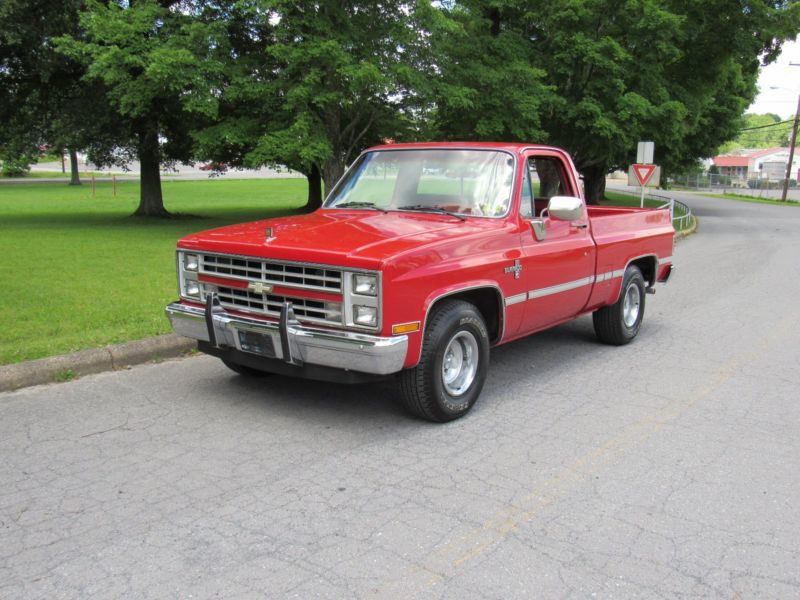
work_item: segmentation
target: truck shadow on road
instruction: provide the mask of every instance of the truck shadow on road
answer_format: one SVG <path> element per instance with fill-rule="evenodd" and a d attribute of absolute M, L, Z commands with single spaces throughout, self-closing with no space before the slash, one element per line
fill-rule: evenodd
<path fill-rule="evenodd" d="M 392 377 L 373 383 L 352 385 L 313 381 L 280 376 L 250 377 L 233 374 L 220 364 L 215 370 L 210 395 L 221 402 L 236 404 L 244 403 L 265 415 L 327 422 L 345 428 L 362 427 L 366 424 L 406 422 L 415 426 L 423 425 L 436 426 L 409 416 L 401 405 L 396 379 Z M 601 352 L 609 352 L 609 347 L 599 343 L 594 334 L 590 317 L 584 317 L 555 328 L 492 349 L 489 372 L 485 386 L 473 414 L 478 413 L 499 401 L 511 382 L 523 388 L 526 395 L 534 396 L 557 377 L 573 377 L 577 366 Z"/>

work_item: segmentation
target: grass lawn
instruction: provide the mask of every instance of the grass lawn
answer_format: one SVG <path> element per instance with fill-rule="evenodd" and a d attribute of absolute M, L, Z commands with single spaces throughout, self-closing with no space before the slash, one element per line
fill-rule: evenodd
<path fill-rule="evenodd" d="M 52 171 L 32 170 L 19 177 L 26 179 L 49 179 L 60 178 L 67 179 L 71 178 L 70 170 L 65 173 L 59 170 L 57 171 Z M 81 171 L 79 173 L 82 183 L 91 184 L 91 176 L 94 175 L 97 177 L 111 177 L 112 173 L 106 173 L 98 171 L 90 172 Z"/>
<path fill-rule="evenodd" d="M 118 182 L 118 196 L 113 198 L 111 182 L 98 182 L 96 198 L 91 198 L 91 185 L 71 186 L 60 183 L 0 184 L 0 316 L 0 365 L 167 333 L 171 330 L 162 310 L 166 304 L 177 297 L 174 257 L 176 239 L 193 231 L 294 212 L 305 203 L 306 184 L 304 179 L 174 181 L 165 179 L 162 183 L 166 209 L 174 213 L 188 213 L 199 216 L 157 221 L 130 217 L 138 203 L 139 185 L 135 182 Z"/>

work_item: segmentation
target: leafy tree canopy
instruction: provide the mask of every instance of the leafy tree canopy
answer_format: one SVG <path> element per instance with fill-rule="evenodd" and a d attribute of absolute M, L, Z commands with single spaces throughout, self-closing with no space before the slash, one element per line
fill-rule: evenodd
<path fill-rule="evenodd" d="M 420 35 L 424 30 L 422 19 L 432 11 L 430 5 L 388 0 L 376 3 L 333 0 L 305 3 L 283 0 L 239 1 L 229 10 L 226 82 L 220 98 L 220 120 L 196 136 L 204 155 L 246 166 L 285 165 L 309 176 L 309 204 L 311 209 L 321 202 L 321 179 L 329 189 L 364 146 L 379 142 L 385 137 L 402 138 L 410 133 L 420 88 L 425 86 L 419 69 L 425 45 Z"/>
<path fill-rule="evenodd" d="M 784 123 L 782 118 L 778 115 L 773 113 L 764 114 L 746 113 L 742 119 L 742 128 L 735 139 L 725 143 L 719 148 L 718 153 L 722 154 L 744 148 L 766 148 L 788 146 L 792 126 L 790 122 Z"/>
<path fill-rule="evenodd" d="M 656 142 L 657 161 L 667 169 L 680 169 L 709 154 L 738 130 L 740 114 L 754 97 L 760 55 L 765 62 L 774 59 L 783 40 L 794 37 L 800 28 L 800 3 L 753 0 L 732 4 L 726 0 L 699 3 L 692 0 L 552 0 L 546 4 L 520 0 L 464 1 L 444 4 L 442 11 L 477 33 L 464 42 L 480 48 L 487 35 L 498 45 L 504 36 L 517 36 L 517 50 L 538 72 L 539 90 L 531 92 L 539 103 L 538 118 L 543 134 L 540 139 L 569 149 L 583 175 L 588 199 L 595 202 L 603 196 L 605 176 L 610 170 L 627 166 L 635 157 L 636 141 L 647 139 Z M 440 98 L 439 132 L 473 131 L 476 138 L 486 139 L 497 132 L 482 133 L 482 111 L 447 112 L 451 98 Z M 483 71 L 472 67 L 469 74 L 448 79 L 448 70 L 443 68 L 443 80 L 451 85 L 480 78 Z M 510 85 L 498 90 L 489 85 L 480 90 L 480 84 L 474 88 L 493 97 L 511 95 L 518 89 Z M 508 123 L 523 114 L 513 100 L 504 104 Z M 482 50 L 478 63 L 484 66 L 495 65 L 493 52 Z M 456 46 L 447 56 L 469 55 L 470 48 Z M 511 69 L 508 61 L 499 63 L 491 75 L 496 78 L 503 69 Z M 455 93 L 455 102 L 467 103 L 472 96 Z M 516 138 L 518 132 L 508 131 L 509 137 Z"/>
<path fill-rule="evenodd" d="M 77 150 L 85 148 L 95 132 L 96 117 L 105 111 L 102 91 L 81 81 L 84 71 L 83 66 L 57 52 L 54 41 L 58 36 L 79 32 L 79 12 L 83 4 L 81 0 L 64 0 L 60 2 L 41 0 L 4 0 L 0 5 L 0 86 L 3 91 L 0 97 L 0 152 L 5 158 L 6 164 L 15 163 L 24 170 L 37 157 L 41 146 L 47 145 L 58 151 L 69 149 L 73 158 Z M 76 160 L 73 160 L 73 183 L 78 183 Z"/>
<path fill-rule="evenodd" d="M 102 84 L 111 113 L 91 142 L 91 154 L 97 164 L 125 164 L 133 157 L 139 159 L 141 172 L 141 196 L 137 216 L 168 216 L 163 204 L 160 180 L 160 166 L 176 160 L 189 161 L 193 158 L 191 132 L 205 120 L 216 117 L 217 104 L 213 93 L 209 92 L 209 83 L 215 81 L 222 66 L 210 57 L 214 36 L 222 29 L 217 23 L 203 19 L 202 4 L 173 0 L 133 0 L 123 3 L 103 3 L 96 0 L 88 0 L 80 16 L 81 34 L 60 37 L 57 43 L 59 50 L 86 68 L 84 80 Z"/>

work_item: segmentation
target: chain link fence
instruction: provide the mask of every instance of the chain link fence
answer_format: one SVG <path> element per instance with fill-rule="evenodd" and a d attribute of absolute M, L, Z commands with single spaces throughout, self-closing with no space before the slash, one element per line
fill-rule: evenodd
<path fill-rule="evenodd" d="M 671 185 L 680 188 L 717 192 L 729 192 L 767 198 L 774 198 L 775 192 L 783 189 L 784 178 L 748 178 L 706 173 L 677 176 L 670 178 Z M 797 191 L 797 183 L 796 179 L 790 179 L 789 188 Z"/>

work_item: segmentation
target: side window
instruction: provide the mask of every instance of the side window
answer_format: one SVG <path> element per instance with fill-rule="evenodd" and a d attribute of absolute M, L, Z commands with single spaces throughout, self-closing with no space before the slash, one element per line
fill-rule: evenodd
<path fill-rule="evenodd" d="M 522 218 L 529 219 L 533 217 L 534 208 L 533 207 L 533 196 L 531 186 L 530 166 L 525 171 L 522 184 L 521 197 L 520 214 Z"/>
<path fill-rule="evenodd" d="M 536 216 L 546 207 L 550 197 L 566 194 L 566 188 L 561 162 L 557 158 L 549 157 L 529 157 L 528 162 L 528 169 L 531 180 L 532 191 L 534 198 L 534 209 Z"/>

